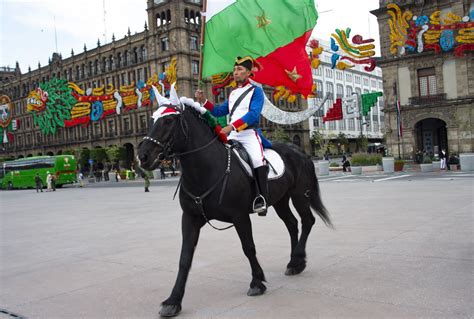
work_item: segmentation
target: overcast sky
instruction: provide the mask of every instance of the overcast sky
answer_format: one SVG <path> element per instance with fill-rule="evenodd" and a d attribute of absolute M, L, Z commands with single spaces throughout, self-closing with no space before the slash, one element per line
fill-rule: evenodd
<path fill-rule="evenodd" d="M 53 52 L 59 51 L 64 58 L 70 57 L 72 47 L 75 53 L 83 52 L 84 42 L 88 49 L 96 48 L 98 38 L 102 44 L 110 41 L 114 32 L 116 39 L 123 38 L 129 27 L 132 33 L 144 31 L 144 23 L 147 19 L 146 6 L 146 0 L 8 0 L 0 0 L 0 66 L 15 67 L 15 61 L 19 62 L 22 73 L 26 73 L 29 65 L 34 71 L 40 61 L 42 66 L 46 65 Z M 352 28 L 351 35 L 359 34 L 366 38 L 374 38 L 376 42 L 376 51 L 379 56 L 379 36 L 377 19 L 368 12 L 379 7 L 379 0 L 356 1 L 352 0 L 315 0 L 319 17 L 313 36 L 329 41 L 332 32 L 337 28 L 344 29 L 348 27 Z M 104 3 L 105 5 L 105 25 L 104 22 Z"/>

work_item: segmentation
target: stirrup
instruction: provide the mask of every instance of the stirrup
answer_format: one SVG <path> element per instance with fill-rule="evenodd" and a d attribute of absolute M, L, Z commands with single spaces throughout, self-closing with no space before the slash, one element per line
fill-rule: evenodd
<path fill-rule="evenodd" d="M 254 199 L 253 204 L 253 212 L 258 214 L 260 216 L 266 216 L 267 210 L 267 204 L 265 198 L 260 194 Z M 257 201 L 261 199 L 263 201 L 263 205 L 259 207 L 255 206 L 257 205 Z"/>

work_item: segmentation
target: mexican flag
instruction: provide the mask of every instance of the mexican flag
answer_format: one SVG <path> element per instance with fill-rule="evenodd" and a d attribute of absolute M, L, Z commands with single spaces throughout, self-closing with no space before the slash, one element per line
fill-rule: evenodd
<path fill-rule="evenodd" d="M 254 71 L 254 80 L 260 83 L 272 86 L 283 86 L 295 93 L 300 93 L 306 96 L 311 92 L 313 83 L 309 58 L 306 49 L 306 44 L 317 21 L 317 13 L 315 7 L 314 0 L 207 0 L 205 35 L 203 54 L 202 76 L 207 77 L 220 73 L 232 71 L 236 56 L 250 56 L 256 60 L 260 69 Z"/>

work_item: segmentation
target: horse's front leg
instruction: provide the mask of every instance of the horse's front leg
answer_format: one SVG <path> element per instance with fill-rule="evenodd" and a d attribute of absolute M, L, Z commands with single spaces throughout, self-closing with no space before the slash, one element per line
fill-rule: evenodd
<path fill-rule="evenodd" d="M 244 253 L 249 260 L 252 272 L 252 280 L 250 284 L 250 287 L 247 293 L 248 296 L 255 296 L 262 295 L 266 290 L 266 286 L 262 283 L 266 280 L 262 269 L 257 259 L 255 246 L 252 233 L 252 228 L 251 221 L 249 215 L 240 216 L 234 220 L 234 225 L 241 241 L 242 246 Z"/>
<path fill-rule="evenodd" d="M 182 220 L 182 246 L 179 264 L 179 269 L 176 281 L 172 291 L 170 297 L 163 302 L 159 314 L 164 317 L 169 317 L 176 316 L 181 310 L 181 305 L 185 290 L 186 281 L 190 270 L 194 253 L 199 237 L 201 227 L 204 225 L 205 221 L 201 216 L 195 216 L 187 213 L 183 213 Z"/>

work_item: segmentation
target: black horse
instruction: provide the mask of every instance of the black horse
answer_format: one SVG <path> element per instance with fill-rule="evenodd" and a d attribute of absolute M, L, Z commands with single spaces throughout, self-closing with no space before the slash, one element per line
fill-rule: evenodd
<path fill-rule="evenodd" d="M 143 169 L 155 169 L 161 160 L 172 154 L 180 158 L 182 169 L 182 177 L 179 197 L 182 210 L 182 247 L 179 264 L 179 270 L 175 284 L 170 296 L 162 304 L 160 316 L 176 316 L 181 310 L 181 305 L 185 290 L 185 286 L 200 232 L 201 227 L 211 220 L 217 220 L 233 224 L 241 241 L 243 251 L 249 260 L 252 272 L 252 279 L 247 295 L 252 296 L 262 295 L 266 290 L 264 273 L 257 259 L 251 224 L 252 202 L 255 196 L 255 183 L 247 175 L 225 145 L 218 140 L 209 126 L 193 108 L 182 109 L 174 106 L 168 106 L 176 111 L 154 121 L 139 148 L 138 158 Z M 308 236 L 315 221 L 311 208 L 313 208 L 327 226 L 332 227 L 329 215 L 321 200 L 313 163 L 310 158 L 294 145 L 275 143 L 272 148 L 281 155 L 285 165 L 285 172 L 281 178 L 269 182 L 268 204 L 273 207 L 288 229 L 291 241 L 291 257 L 285 275 L 295 275 L 300 273 L 306 268 L 306 254 L 305 249 Z M 290 197 L 301 219 L 302 227 L 301 235 L 298 240 L 298 223 L 289 206 Z"/>

